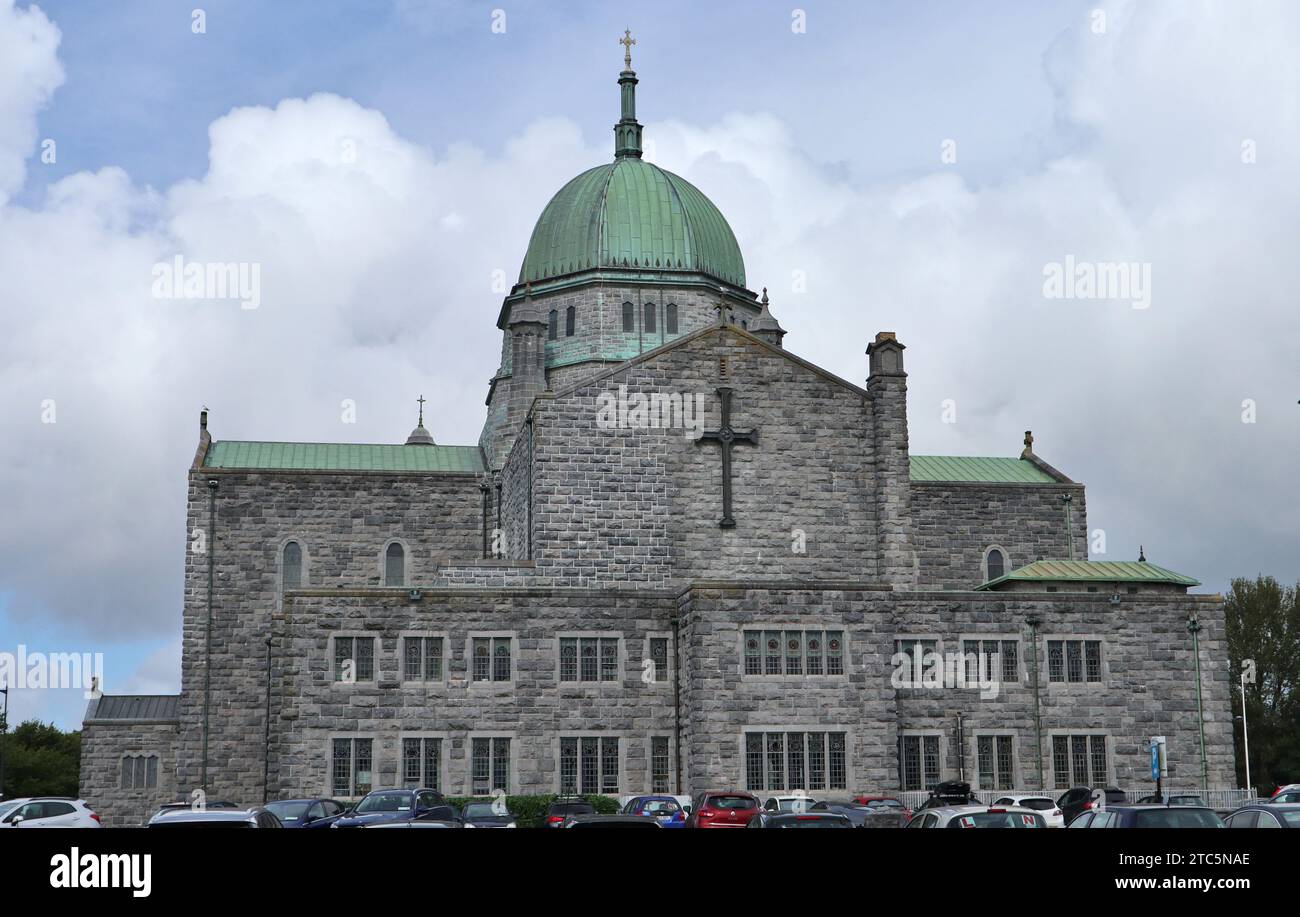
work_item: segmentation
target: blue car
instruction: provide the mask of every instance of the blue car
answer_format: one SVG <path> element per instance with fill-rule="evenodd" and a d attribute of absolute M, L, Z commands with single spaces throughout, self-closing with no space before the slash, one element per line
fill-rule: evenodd
<path fill-rule="evenodd" d="M 323 798 L 308 798 L 306 799 L 283 800 L 267 803 L 264 808 L 278 817 L 285 828 L 328 828 L 347 810 L 344 804 L 336 800 Z"/>
<path fill-rule="evenodd" d="M 437 820 L 456 817 L 456 811 L 446 804 L 445 798 L 436 790 L 423 788 L 376 790 L 366 795 L 355 807 L 333 822 L 331 828 L 352 828 L 369 827 L 428 819 Z"/>
<path fill-rule="evenodd" d="M 686 813 L 679 801 L 668 795 L 647 795 L 634 797 L 627 802 L 620 813 L 626 815 L 635 815 L 655 818 L 662 828 L 684 828 L 686 824 Z"/>

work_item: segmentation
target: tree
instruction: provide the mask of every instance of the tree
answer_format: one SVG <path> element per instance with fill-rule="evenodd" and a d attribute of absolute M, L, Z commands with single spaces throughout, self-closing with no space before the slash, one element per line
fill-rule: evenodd
<path fill-rule="evenodd" d="M 1251 761 L 1251 778 L 1257 791 L 1267 796 L 1279 784 L 1300 780 L 1300 698 L 1295 691 L 1300 681 L 1300 586 L 1281 587 L 1273 577 L 1258 576 L 1254 581 L 1243 578 L 1234 579 L 1225 603 L 1226 633 L 1234 694 L 1234 714 L 1240 711 L 1239 683 L 1244 664 L 1247 674 L 1246 705 Z M 1245 784 L 1245 751 L 1239 718 L 1235 724 L 1238 782 Z M 1254 683 L 1248 681 L 1253 669 Z"/>
<path fill-rule="evenodd" d="M 5 736 L 4 761 L 4 794 L 6 798 L 43 795 L 76 796 L 78 792 L 81 736 L 79 731 L 65 733 L 52 723 L 44 724 L 37 720 L 24 721 L 12 734 Z"/>

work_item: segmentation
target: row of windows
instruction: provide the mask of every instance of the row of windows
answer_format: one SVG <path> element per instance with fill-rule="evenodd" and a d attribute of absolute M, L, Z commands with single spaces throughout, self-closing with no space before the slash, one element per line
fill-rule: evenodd
<path fill-rule="evenodd" d="M 1046 673 L 1048 683 L 1100 683 L 1104 681 L 1102 661 L 1102 641 L 1097 639 L 1060 639 L 1050 638 L 1046 640 Z M 966 679 L 974 680 L 983 672 L 1005 683 L 1016 683 L 1022 680 L 1019 638 L 996 638 L 992 639 L 962 639 L 961 643 Z M 905 657 L 903 665 L 912 667 L 918 654 L 924 659 L 940 652 L 941 640 L 932 637 L 899 638 L 895 642 L 895 653 Z"/>
<path fill-rule="evenodd" d="M 843 631 L 815 629 L 744 630 L 743 634 L 743 674 L 747 677 L 842 677 L 846 674 Z M 561 682 L 618 683 L 623 677 L 621 638 L 616 635 L 573 635 L 559 637 L 558 677 Z M 1102 641 L 1093 639 L 1047 639 L 1046 644 L 1047 682 L 1097 684 L 1103 682 Z M 966 678 L 970 681 L 991 677 L 1008 684 L 1022 681 L 1020 642 L 1014 638 L 964 639 L 960 642 Z M 401 638 L 401 679 L 410 682 L 443 682 L 446 674 L 447 637 L 439 635 L 406 635 Z M 514 680 L 514 637 L 510 635 L 471 636 L 469 675 L 473 682 L 510 682 Z M 332 636 L 332 679 L 337 682 L 350 683 L 375 681 L 375 636 Z M 937 637 L 896 638 L 895 651 L 908 669 L 914 668 L 918 652 L 922 668 L 939 654 L 941 643 Z M 669 638 L 654 635 L 647 640 L 648 664 L 642 663 L 648 681 L 661 682 L 668 678 Z"/>
<path fill-rule="evenodd" d="M 764 790 L 804 789 L 810 791 L 848 789 L 847 756 L 847 737 L 845 732 L 799 731 L 772 731 L 768 732 L 747 732 L 744 737 L 746 786 L 752 792 Z"/>
<path fill-rule="evenodd" d="M 619 636 L 575 636 L 560 637 L 559 678 L 560 682 L 619 682 L 622 668 Z M 331 679 L 336 682 L 349 684 L 376 681 L 376 636 L 335 635 L 331 639 Z M 401 676 L 405 682 L 443 682 L 446 674 L 447 637 L 439 635 L 403 635 L 401 639 Z M 472 682 L 512 682 L 514 678 L 514 638 L 509 635 L 471 636 L 469 646 L 469 674 Z M 653 636 L 647 639 L 648 665 L 642 664 L 642 671 L 648 682 L 662 682 L 668 679 L 669 638 Z"/>
<path fill-rule="evenodd" d="M 1051 736 L 1053 785 L 1059 789 L 1081 786 L 1097 786 L 1110 784 L 1106 736 L 1102 734 L 1060 735 Z M 1015 733 L 977 735 L 974 739 L 977 787 L 984 790 L 1010 790 L 1018 788 Z M 899 760 L 901 788 L 905 791 L 932 789 L 941 779 L 940 734 L 911 734 L 899 738 Z"/>
<path fill-rule="evenodd" d="M 641 308 L 641 331 L 645 334 L 658 334 L 658 307 L 653 303 L 644 303 Z M 622 306 L 622 332 L 634 334 L 637 330 L 637 307 L 631 302 L 624 302 Z M 679 326 L 677 305 L 672 302 L 664 306 L 663 313 L 664 332 L 669 335 L 677 335 Z M 557 340 L 559 335 L 560 315 L 559 310 L 551 309 L 548 315 L 547 339 L 552 341 Z M 569 337 L 574 336 L 576 329 L 576 307 L 570 306 L 564 310 L 564 336 Z"/>
<path fill-rule="evenodd" d="M 300 542 L 292 540 L 285 543 L 282 549 L 281 564 L 281 583 L 284 590 L 298 589 L 307 585 L 306 568 L 303 549 Z M 406 586 L 406 549 L 400 542 L 390 542 L 384 549 L 381 559 L 383 575 L 382 579 L 385 586 L 396 587 Z"/>
<path fill-rule="evenodd" d="M 621 754 L 623 739 L 616 736 L 571 735 L 559 738 L 559 771 L 556 790 L 561 794 L 618 793 L 623 789 Z M 477 797 L 512 792 L 512 738 L 507 736 L 469 736 L 468 791 Z M 375 789 L 374 738 L 348 737 L 331 739 L 330 793 L 342 797 L 359 797 Z M 444 737 L 403 737 L 401 744 L 401 773 L 404 786 L 428 788 L 447 793 L 460 792 L 448 784 L 444 770 Z M 669 739 L 665 736 L 649 737 L 650 792 L 669 793 L 671 784 Z"/>

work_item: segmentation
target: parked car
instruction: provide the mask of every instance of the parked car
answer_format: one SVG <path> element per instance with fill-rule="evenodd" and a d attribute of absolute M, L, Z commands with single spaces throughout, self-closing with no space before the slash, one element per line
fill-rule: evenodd
<path fill-rule="evenodd" d="M 946 781 L 938 784 L 930 791 L 930 795 L 915 811 L 934 808 L 973 805 L 980 805 L 980 800 L 971 791 L 969 783 L 958 781 Z"/>
<path fill-rule="evenodd" d="M 1125 804 L 1118 806 L 1108 806 L 1103 810 L 1091 810 L 1083 812 L 1068 824 L 1069 828 L 1223 828 L 1225 822 L 1209 807 Z"/>
<path fill-rule="evenodd" d="M 516 817 L 502 804 L 481 801 L 465 803 L 459 814 L 462 825 L 466 828 L 501 828 L 512 829 L 517 827 Z"/>
<path fill-rule="evenodd" d="M 8 810 L 0 819 L 0 828 L 101 828 L 100 818 L 84 801 L 70 797 L 50 797 L 33 797 L 8 801 Z"/>
<path fill-rule="evenodd" d="M 841 800 L 822 800 L 814 803 L 808 811 L 815 813 L 823 812 L 841 815 L 849 819 L 855 828 L 903 828 L 911 816 L 905 815 L 902 807 L 874 807 L 861 805 L 850 799 Z"/>
<path fill-rule="evenodd" d="M 1183 794 L 1177 795 L 1165 795 L 1161 797 L 1151 795 L 1140 798 L 1135 802 L 1139 805 L 1150 804 L 1160 804 L 1172 806 L 1184 805 L 1205 807 L 1205 803 L 1199 795 Z"/>
<path fill-rule="evenodd" d="M 328 828 L 347 808 L 337 800 L 321 798 L 308 798 L 293 800 L 283 800 L 267 803 L 265 808 L 277 817 L 285 828 Z"/>
<path fill-rule="evenodd" d="M 1006 806 L 961 805 L 957 806 L 940 806 L 917 811 L 906 828 L 975 828 L 1020 829 L 1047 828 L 1047 823 L 1042 812 L 1029 808 Z"/>
<path fill-rule="evenodd" d="M 912 810 L 895 797 L 859 794 L 852 799 L 853 803 L 873 809 L 895 810 L 909 819 L 913 814 Z"/>
<path fill-rule="evenodd" d="M 778 813 L 805 812 L 818 801 L 811 796 L 796 794 L 770 797 L 763 803 L 763 811 L 770 813 Z"/>
<path fill-rule="evenodd" d="M 390 822 L 406 822 L 426 818 L 435 820 L 447 816 L 447 812 L 434 812 L 435 807 L 449 810 L 454 818 L 455 810 L 448 806 L 443 795 L 434 789 L 421 788 L 417 789 L 399 789 L 375 790 L 365 796 L 351 809 L 336 819 L 330 827 L 336 829 L 367 827 Z"/>
<path fill-rule="evenodd" d="M 1113 787 L 1101 788 L 1075 787 L 1067 790 L 1056 800 L 1056 804 L 1062 811 L 1065 823 L 1068 827 L 1080 813 L 1094 809 L 1104 800 L 1104 807 L 1126 804 L 1127 798 L 1123 791 Z"/>
<path fill-rule="evenodd" d="M 851 829 L 856 826 L 845 815 L 827 811 L 807 812 L 780 812 L 763 809 L 753 816 L 746 827 L 753 828 L 794 829 Z"/>
<path fill-rule="evenodd" d="M 280 820 L 268 810 L 259 807 L 245 810 L 207 807 L 201 809 L 173 807 L 164 809 L 152 817 L 146 826 L 151 829 L 189 828 L 198 829 L 206 828 L 267 829 L 283 828 Z"/>
<path fill-rule="evenodd" d="M 1012 806 L 1032 809 L 1042 813 L 1049 828 L 1063 828 L 1066 824 L 1062 810 L 1053 799 L 1047 796 L 1026 794 L 1012 794 L 999 797 L 993 802 L 993 806 Z"/>
<path fill-rule="evenodd" d="M 691 810 L 687 820 L 687 828 L 745 828 L 759 809 L 758 799 L 750 793 L 742 791 L 711 791 L 698 794 L 693 800 Z"/>
<path fill-rule="evenodd" d="M 591 803 L 580 797 L 557 797 L 548 807 L 542 822 L 543 828 L 562 828 L 573 817 L 595 814 L 595 808 Z"/>
<path fill-rule="evenodd" d="M 580 814 L 569 817 L 563 826 L 568 829 L 651 829 L 658 830 L 663 828 L 657 819 L 636 815 L 614 814 Z"/>
<path fill-rule="evenodd" d="M 414 819 L 393 821 L 382 821 L 361 826 L 367 830 L 388 829 L 460 829 L 466 827 L 459 815 L 459 811 L 456 807 L 444 804 L 431 807 Z"/>
<path fill-rule="evenodd" d="M 1268 803 L 1250 803 L 1237 809 L 1224 819 L 1226 826 L 1230 828 L 1300 828 L 1300 803 Z"/>
<path fill-rule="evenodd" d="M 622 808 L 621 814 L 655 818 L 663 828 L 684 828 L 686 824 L 686 813 L 684 808 L 675 797 L 664 795 L 633 796 Z"/>
<path fill-rule="evenodd" d="M 1268 801 L 1271 804 L 1277 804 L 1300 803 L 1300 784 L 1293 784 L 1282 785 L 1276 789 Z"/>

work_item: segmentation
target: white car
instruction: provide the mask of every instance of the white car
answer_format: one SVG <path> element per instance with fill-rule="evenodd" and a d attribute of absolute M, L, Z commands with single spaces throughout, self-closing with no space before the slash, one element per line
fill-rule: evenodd
<path fill-rule="evenodd" d="M 1010 806 L 960 805 L 937 807 L 918 811 L 906 827 L 910 829 L 915 828 L 1047 828 L 1044 813 L 1028 808 Z"/>
<path fill-rule="evenodd" d="M 992 805 L 997 806 L 1014 806 L 1032 809 L 1041 813 L 1046 821 L 1048 828 L 1064 828 L 1065 824 L 1063 812 L 1053 799 L 1047 796 L 1034 794 L 1013 794 L 999 797 Z"/>
<path fill-rule="evenodd" d="M 804 795 L 781 795 L 767 798 L 762 807 L 764 811 L 770 814 L 807 813 L 818 800 L 810 796 Z"/>
<path fill-rule="evenodd" d="M 100 817 L 88 807 L 84 801 L 66 797 L 33 797 L 0 803 L 0 828 L 101 828 Z"/>

